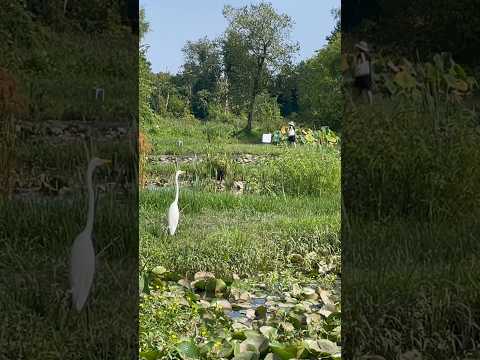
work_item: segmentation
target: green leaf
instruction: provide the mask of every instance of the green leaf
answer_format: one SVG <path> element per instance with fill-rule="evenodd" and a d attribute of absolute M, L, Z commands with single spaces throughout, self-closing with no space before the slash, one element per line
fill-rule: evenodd
<path fill-rule="evenodd" d="M 234 357 L 233 360 L 257 360 L 259 359 L 259 355 L 255 352 L 251 351 L 247 351 L 239 354 Z"/>
<path fill-rule="evenodd" d="M 321 353 L 324 354 L 332 355 L 337 353 L 341 350 L 340 349 L 337 344 L 333 342 L 326 339 L 321 339 L 317 340 L 317 343 Z"/>
<path fill-rule="evenodd" d="M 228 358 L 232 356 L 234 352 L 234 350 L 233 345 L 228 342 L 229 341 L 224 341 L 221 346 L 218 352 L 218 356 L 222 358 Z"/>
<path fill-rule="evenodd" d="M 275 328 L 271 326 L 263 326 L 259 329 L 261 333 L 271 341 L 273 341 L 277 336 L 278 330 Z"/>
<path fill-rule="evenodd" d="M 269 342 L 268 338 L 260 334 L 256 333 L 248 333 L 247 336 L 246 340 L 243 341 L 240 346 L 241 350 L 249 350 L 256 351 L 259 353 L 264 353 L 268 348 Z"/>
<path fill-rule="evenodd" d="M 225 282 L 221 279 L 216 279 L 215 290 L 215 292 L 219 293 L 223 291 L 226 287 L 227 286 Z"/>
<path fill-rule="evenodd" d="M 404 70 L 397 73 L 394 77 L 394 82 L 399 86 L 404 89 L 414 88 L 416 85 L 416 80 L 411 74 L 409 71 Z"/>
<path fill-rule="evenodd" d="M 139 355 L 142 360 L 154 360 L 161 359 L 162 355 L 163 355 L 162 352 L 161 352 L 157 350 L 149 350 L 147 351 L 141 351 Z"/>
<path fill-rule="evenodd" d="M 152 269 L 152 273 L 156 275 L 160 275 L 160 276 L 166 273 L 167 271 L 167 269 L 165 267 L 161 266 L 156 266 L 156 267 Z"/>
<path fill-rule="evenodd" d="M 180 357 L 184 360 L 189 360 L 200 359 L 200 352 L 198 346 L 194 344 L 192 340 L 187 340 L 189 341 L 183 341 L 179 343 L 176 345 L 176 349 Z"/>
<path fill-rule="evenodd" d="M 299 358 L 302 354 L 304 350 L 303 344 L 300 343 L 296 344 L 284 344 L 277 342 L 271 342 L 270 347 L 271 351 L 275 354 L 282 360 L 289 360 L 293 358 Z"/>

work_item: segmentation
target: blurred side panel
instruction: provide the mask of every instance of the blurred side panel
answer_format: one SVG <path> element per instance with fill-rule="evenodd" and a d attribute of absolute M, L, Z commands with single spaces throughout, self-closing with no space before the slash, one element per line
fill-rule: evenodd
<path fill-rule="evenodd" d="M 479 269 L 480 243 L 478 239 L 480 227 L 480 135 L 478 107 L 480 100 L 478 89 L 480 40 L 479 1 L 417 1 L 343 0 L 342 5 L 342 62 L 346 100 L 342 144 L 342 188 L 343 200 L 342 223 L 342 322 L 345 359 L 455 359 L 478 358 L 480 314 Z"/>
<path fill-rule="evenodd" d="M 130 359 L 138 357 L 138 195 L 137 126 L 138 116 L 138 1 L 106 0 L 90 2 L 75 0 L 37 1 L 0 1 L 0 210 L 0 359 Z"/>

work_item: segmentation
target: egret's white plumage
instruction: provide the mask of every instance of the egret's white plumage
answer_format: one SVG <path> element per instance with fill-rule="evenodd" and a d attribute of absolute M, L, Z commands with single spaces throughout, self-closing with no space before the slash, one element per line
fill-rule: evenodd
<path fill-rule="evenodd" d="M 84 229 L 76 238 L 71 249 L 70 280 L 73 306 L 79 311 L 84 307 L 90 291 L 93 281 L 95 269 L 95 253 L 92 239 L 93 235 L 93 231 L 95 207 L 95 196 L 92 183 L 93 173 L 96 167 L 109 163 L 109 161 L 97 158 L 93 158 L 89 163 L 87 170 L 86 178 L 87 184 L 89 201 L 88 206 L 87 222 Z"/>
<path fill-rule="evenodd" d="M 170 235 L 174 235 L 176 231 L 178 224 L 180 215 L 179 210 L 178 204 L 179 194 L 179 184 L 178 180 L 179 176 L 185 172 L 178 170 L 175 175 L 176 193 L 175 199 L 171 205 L 170 206 L 168 212 L 168 227 Z"/>

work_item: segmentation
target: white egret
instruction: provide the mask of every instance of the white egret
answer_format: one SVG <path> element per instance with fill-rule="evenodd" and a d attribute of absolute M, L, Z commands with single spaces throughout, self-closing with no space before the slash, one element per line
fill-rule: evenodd
<path fill-rule="evenodd" d="M 72 303 L 77 311 L 81 311 L 87 300 L 93 281 L 95 269 L 95 254 L 93 242 L 93 230 L 95 211 L 95 196 L 92 181 L 94 171 L 96 167 L 110 163 L 110 161 L 97 158 L 93 158 L 89 162 L 86 175 L 86 179 L 88 191 L 88 207 L 87 222 L 85 228 L 76 238 L 71 249 L 70 280 L 72 299 Z"/>
<path fill-rule="evenodd" d="M 178 180 L 180 175 L 185 173 L 184 171 L 178 170 L 175 175 L 176 193 L 175 199 L 171 205 L 170 206 L 168 212 L 168 227 L 170 235 L 174 235 L 177 227 L 178 225 L 180 213 L 179 212 L 178 202 L 179 196 L 179 184 Z"/>

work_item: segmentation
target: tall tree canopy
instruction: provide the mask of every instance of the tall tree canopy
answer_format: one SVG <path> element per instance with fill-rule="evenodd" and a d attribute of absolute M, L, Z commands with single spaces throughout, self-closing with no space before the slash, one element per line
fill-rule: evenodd
<path fill-rule="evenodd" d="M 235 39 L 237 45 L 244 49 L 247 55 L 251 60 L 251 67 L 248 71 L 251 82 L 248 103 L 248 121 L 246 129 L 251 132 L 254 116 L 255 101 L 258 94 L 262 92 L 262 74 L 265 69 L 272 70 L 279 69 L 282 65 L 291 61 L 291 57 L 298 49 L 298 44 L 294 43 L 290 41 L 290 35 L 293 25 L 292 19 L 287 14 L 278 14 L 270 3 L 259 3 L 261 4 L 247 6 L 239 8 L 234 8 L 230 6 L 225 6 L 224 11 L 224 15 L 229 22 L 227 30 L 227 37 L 230 36 Z"/>
<path fill-rule="evenodd" d="M 319 50 L 314 57 L 308 60 L 300 66 L 298 83 L 299 101 L 299 105 L 305 118 L 308 118 L 314 125 L 327 125 L 338 131 L 341 127 L 343 103 L 342 90 L 341 92 L 342 79 L 340 67 L 341 59 L 341 34 L 337 33 L 331 39 L 326 46 Z"/>
<path fill-rule="evenodd" d="M 216 96 L 222 71 L 222 66 L 221 51 L 217 41 L 212 41 L 205 37 L 195 42 L 188 41 L 183 50 L 185 61 L 183 67 L 182 76 L 189 90 L 189 94 L 192 104 L 192 108 L 194 115 L 200 118 L 205 118 L 208 113 L 208 103 L 210 99 Z"/>

